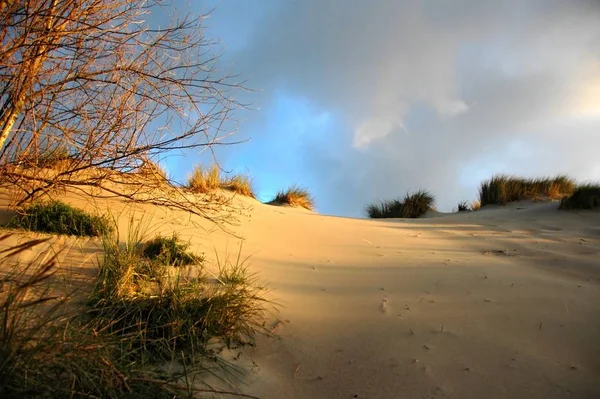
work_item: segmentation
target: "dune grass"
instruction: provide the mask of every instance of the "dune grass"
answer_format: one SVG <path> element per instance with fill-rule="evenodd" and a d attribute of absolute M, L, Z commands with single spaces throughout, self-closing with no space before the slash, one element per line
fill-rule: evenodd
<path fill-rule="evenodd" d="M 369 204 L 366 208 L 367 215 L 371 218 L 418 218 L 422 216 L 428 211 L 433 209 L 434 203 L 434 198 L 428 191 L 420 190 L 412 194 L 407 193 L 403 199 L 397 199 L 384 201 Z"/>
<path fill-rule="evenodd" d="M 196 165 L 188 179 L 186 187 L 191 191 L 197 193 L 208 193 L 215 190 L 220 189 L 228 190 L 241 195 L 255 198 L 255 194 L 251 183 L 248 177 L 243 175 L 238 174 L 226 177 L 222 176 L 218 165 L 214 164 L 208 168 L 204 168 L 200 165 Z"/>
<path fill-rule="evenodd" d="M 572 179 L 567 176 L 561 175 L 551 178 L 540 178 L 532 179 L 515 176 L 501 175 L 495 175 L 490 179 L 481 183 L 479 191 L 479 199 L 481 206 L 492 205 L 490 204 L 505 205 L 513 201 L 543 199 L 560 199 L 573 193 L 577 184 Z"/>
<path fill-rule="evenodd" d="M 181 241 L 176 233 L 175 233 L 169 237 L 165 237 L 160 235 L 147 242 L 143 250 L 143 256 L 152 261 L 157 262 L 163 265 L 184 266 L 194 264 L 201 264 L 205 258 L 190 251 L 189 250 L 189 243 Z"/>
<path fill-rule="evenodd" d="M 265 302 L 262 296 L 264 289 L 255 285 L 255 278 L 247 275 L 247 269 L 242 265 L 223 265 L 221 274 L 232 268 L 239 284 L 226 284 L 218 279 L 210 281 L 202 268 L 193 270 L 191 274 L 160 272 L 160 268 L 169 268 L 154 262 L 149 270 L 148 259 L 137 251 L 143 241 L 134 234 L 121 243 L 115 235 L 106 235 L 103 239 L 104 258 L 100 265 L 99 280 L 90 299 L 95 330 L 118 337 L 121 346 L 127 348 L 128 355 L 139 361 L 150 363 L 174 360 L 184 353 L 189 364 L 200 364 L 203 358 L 212 356 L 206 348 L 210 339 L 217 339 L 231 346 L 241 345 L 253 342 L 256 332 L 262 329 Z"/>
<path fill-rule="evenodd" d="M 255 198 L 254 190 L 250 181 L 248 177 L 243 175 L 235 175 L 225 178 L 221 183 L 221 188 L 235 193 L 241 195 L 253 198 Z"/>
<path fill-rule="evenodd" d="M 177 376 L 141 370 L 137 365 L 124 361 L 121 350 L 110 337 L 91 330 L 80 317 L 67 311 L 67 296 L 55 294 L 51 288 L 51 281 L 56 271 L 56 255 L 47 259 L 38 258 L 22 268 L 14 266 L 0 280 L 0 398 L 42 397 L 46 398 L 81 397 L 114 398 L 167 398 L 188 396 L 186 388 L 176 383 Z M 4 263 L 10 258 L 18 258 L 19 254 L 34 248 L 49 239 L 28 241 L 3 251 L 0 263 Z"/>
<path fill-rule="evenodd" d="M 296 186 L 291 186 L 285 191 L 279 191 L 276 195 L 274 199 L 268 202 L 268 204 L 273 205 L 284 205 L 302 207 L 309 210 L 313 210 L 315 205 L 314 199 L 310 193 L 307 189 Z"/>
<path fill-rule="evenodd" d="M 570 196 L 566 197 L 561 200 L 560 209 L 566 210 L 577 209 L 594 209 L 600 207 L 600 183 L 586 183 L 578 186 Z"/>
<path fill-rule="evenodd" d="M 469 206 L 467 201 L 462 201 L 458 203 L 457 210 L 459 212 L 466 212 L 471 211 L 471 208 Z"/>
<path fill-rule="evenodd" d="M 402 218 L 402 213 L 403 203 L 398 198 L 393 200 L 389 200 L 383 201 L 376 203 L 372 203 L 366 206 L 366 211 L 368 217 L 373 218 Z"/>
<path fill-rule="evenodd" d="M 111 226 L 105 217 L 94 215 L 59 201 L 50 201 L 48 202 L 37 202 L 21 210 L 6 226 L 10 228 L 19 228 L 27 230 L 48 233 L 81 236 L 101 236 L 111 230 Z"/>

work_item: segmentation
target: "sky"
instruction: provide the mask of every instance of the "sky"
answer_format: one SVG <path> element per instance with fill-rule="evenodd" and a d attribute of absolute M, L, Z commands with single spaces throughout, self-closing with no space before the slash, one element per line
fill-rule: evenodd
<path fill-rule="evenodd" d="M 315 198 L 318 213 L 362 218 L 368 202 L 402 196 L 407 192 L 425 189 L 435 195 L 438 210 L 451 211 L 458 202 L 476 200 L 479 183 L 497 173 L 519 174 L 528 177 L 566 173 L 581 181 L 600 180 L 600 1 L 509 0 L 505 1 L 393 0 L 205 0 L 174 5 L 196 13 L 214 10 L 205 21 L 205 35 L 220 42 L 219 70 L 242 75 L 251 91 L 238 93 L 237 99 L 252 106 L 235 114 L 238 140 L 248 140 L 242 144 L 216 150 L 216 157 L 224 169 L 250 175 L 260 200 L 268 200 L 279 190 L 295 184 L 308 188 Z M 168 159 L 166 167 L 175 179 L 185 179 L 196 159 L 204 157 L 195 153 Z"/>

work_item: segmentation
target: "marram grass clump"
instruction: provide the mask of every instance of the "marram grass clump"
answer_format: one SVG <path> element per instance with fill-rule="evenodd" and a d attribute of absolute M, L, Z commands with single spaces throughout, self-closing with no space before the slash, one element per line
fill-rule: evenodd
<path fill-rule="evenodd" d="M 215 190 L 220 189 L 228 190 L 241 195 L 255 198 L 255 194 L 249 178 L 243 175 L 237 174 L 227 177 L 222 176 L 218 165 L 214 164 L 208 168 L 204 168 L 200 165 L 196 166 L 188 178 L 186 187 L 191 191 L 195 193 L 208 193 Z"/>
<path fill-rule="evenodd" d="M 149 259 L 136 249 L 142 241 L 139 237 L 128 237 L 124 245 L 113 235 L 108 235 L 103 238 L 104 257 L 100 264 L 99 278 L 90 300 L 92 323 L 95 330 L 118 338 L 121 346 L 127 349 L 127 354 L 132 360 L 154 363 L 173 360 L 185 352 L 188 364 L 201 363 L 202 358 L 212 357 L 207 348 L 210 339 L 217 339 L 231 346 L 241 345 L 253 342 L 256 333 L 263 330 L 262 323 L 264 319 L 266 301 L 262 297 L 265 289 L 257 285 L 255 277 L 249 274 L 243 263 L 219 265 L 219 272 L 215 279 L 210 279 L 204 268 L 191 267 L 186 273 L 181 267 L 166 273 L 167 266 L 154 262 L 148 270 Z M 156 271 L 162 267 L 165 272 Z"/>
<path fill-rule="evenodd" d="M 479 190 L 479 199 L 481 206 L 494 204 L 499 205 L 505 205 L 513 201 L 543 199 L 561 199 L 572 194 L 576 186 L 576 182 L 567 176 L 561 175 L 551 178 L 540 178 L 532 179 L 515 176 L 501 175 L 495 175 L 490 179 L 482 183 Z"/>
<path fill-rule="evenodd" d="M 276 195 L 274 199 L 268 202 L 268 204 L 273 205 L 284 205 L 302 207 L 309 210 L 313 210 L 315 205 L 313 197 L 307 189 L 297 186 L 293 186 L 284 191 L 279 191 Z"/>
<path fill-rule="evenodd" d="M 589 183 L 578 186 L 570 196 L 563 198 L 560 205 L 560 209 L 566 210 L 575 209 L 594 209 L 600 207 L 600 183 Z"/>
<path fill-rule="evenodd" d="M 434 197 L 428 191 L 420 190 L 412 194 L 407 193 L 403 199 L 398 199 L 383 201 L 379 203 L 373 203 L 368 205 L 366 209 L 367 216 L 371 218 L 418 218 L 422 216 L 428 211 L 433 209 L 434 203 Z"/>
<path fill-rule="evenodd" d="M 93 397 L 98 398 L 165 398 L 182 397 L 188 394 L 187 388 L 177 383 L 180 378 L 190 377 L 189 373 L 176 374 L 144 369 L 140 365 L 125 361 L 127 357 L 123 348 L 111 336 L 94 330 L 88 325 L 79 308 L 72 310 L 68 302 L 69 296 L 55 292 L 54 275 L 57 269 L 57 254 L 47 259 L 40 257 L 23 267 L 13 266 L 0 279 L 0 398 L 73 398 Z M 15 258 L 9 261 L 12 265 L 22 252 L 34 249 L 50 239 L 38 239 L 28 241 L 2 251 L 0 262 L 3 268 L 9 258 Z M 8 238 L 4 235 L 0 240 Z"/>
<path fill-rule="evenodd" d="M 403 203 L 398 199 L 390 200 L 382 201 L 378 203 L 372 203 L 366 206 L 366 211 L 368 217 L 373 218 L 402 218 L 402 211 Z"/>
<path fill-rule="evenodd" d="M 11 228 L 21 228 L 26 230 L 47 233 L 81 236 L 100 236 L 111 231 L 112 228 L 107 218 L 91 214 L 82 210 L 69 205 L 60 201 L 52 201 L 48 202 L 36 202 L 24 208 L 5 226 Z"/>
<path fill-rule="evenodd" d="M 175 232 L 172 236 L 166 237 L 159 235 L 146 243 L 143 250 L 143 256 L 152 261 L 157 262 L 163 265 L 180 266 L 203 263 L 204 257 L 189 251 L 190 244 L 179 239 L 178 235 Z"/>
<path fill-rule="evenodd" d="M 221 188 L 235 193 L 241 195 L 253 198 L 255 198 L 255 193 L 249 178 L 243 175 L 234 175 L 224 179 L 221 183 Z"/>

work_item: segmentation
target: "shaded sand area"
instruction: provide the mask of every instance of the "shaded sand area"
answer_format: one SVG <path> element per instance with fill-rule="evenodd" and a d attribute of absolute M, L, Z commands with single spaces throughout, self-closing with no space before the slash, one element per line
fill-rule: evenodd
<path fill-rule="evenodd" d="M 260 336 L 256 347 L 224 354 L 244 370 L 244 378 L 237 383 L 242 392 L 267 399 L 290 398 L 600 398 L 600 212 L 558 212 L 556 203 L 516 203 L 509 206 L 415 220 L 366 220 L 323 216 L 302 209 L 264 205 L 247 198 L 237 199 L 239 223 L 230 235 L 197 216 L 146 205 L 131 207 L 113 199 L 92 203 L 80 195 L 68 195 L 61 199 L 79 207 L 110 209 L 112 214 L 119 214 L 120 233 L 125 234 L 131 214 L 150 223 L 148 234 L 179 232 L 182 238 L 191 240 L 194 250 L 206 253 L 209 264 L 227 253 L 235 257 L 243 238 L 242 256 L 250 256 L 249 265 L 270 288 L 269 299 L 278 303 L 266 325 L 277 337 Z M 61 267 L 72 276 L 68 284 L 94 277 L 98 246 L 97 239 L 56 238 L 52 245 L 67 248 L 61 255 Z"/>

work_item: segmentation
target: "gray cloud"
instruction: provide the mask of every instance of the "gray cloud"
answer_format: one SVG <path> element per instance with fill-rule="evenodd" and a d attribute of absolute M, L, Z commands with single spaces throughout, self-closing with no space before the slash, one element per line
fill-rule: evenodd
<path fill-rule="evenodd" d="M 600 79 L 600 7 L 597 2 L 531 1 L 395 1 L 304 0 L 284 2 L 261 2 L 262 11 L 253 13 L 254 25 L 245 23 L 240 37 L 235 37 L 235 26 L 226 23 L 236 12 L 237 2 L 222 2 L 211 24 L 233 29 L 223 37 L 226 51 L 225 63 L 233 62 L 236 70 L 249 78 L 251 85 L 263 91 L 250 97 L 260 111 L 242 114 L 241 135 L 253 135 L 253 141 L 244 148 L 225 153 L 225 160 L 241 154 L 258 180 L 272 172 L 273 164 L 264 160 L 270 157 L 290 166 L 280 169 L 304 178 L 318 196 L 320 211 L 357 216 L 369 200 L 403 195 L 407 190 L 426 188 L 437 194 L 439 207 L 448 211 L 458 200 L 474 198 L 479 178 L 498 171 L 527 174 L 568 172 L 581 179 L 600 178 Z M 289 138 L 269 122 L 269 112 L 280 92 L 307 102 L 313 110 L 330 114 L 333 121 L 319 137 Z M 252 158 L 252 152 L 263 154 Z"/>

